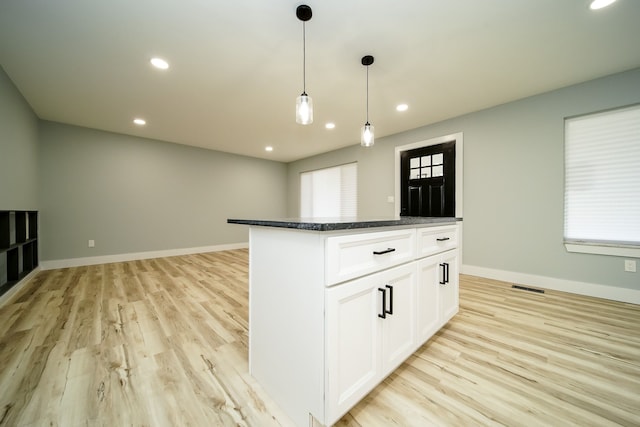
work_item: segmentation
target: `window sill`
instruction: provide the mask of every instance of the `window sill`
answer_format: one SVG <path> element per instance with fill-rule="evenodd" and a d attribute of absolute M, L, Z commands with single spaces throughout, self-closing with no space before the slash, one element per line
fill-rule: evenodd
<path fill-rule="evenodd" d="M 640 258 L 640 247 L 628 246 L 618 246 L 597 244 L 581 243 L 571 243 L 565 242 L 564 244 L 567 251 L 569 252 L 594 254 L 636 258 Z"/>

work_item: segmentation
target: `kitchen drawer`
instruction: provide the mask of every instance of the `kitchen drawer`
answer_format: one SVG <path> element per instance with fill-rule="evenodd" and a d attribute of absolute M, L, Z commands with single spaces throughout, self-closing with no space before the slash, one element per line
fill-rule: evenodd
<path fill-rule="evenodd" d="M 420 258 L 443 252 L 458 247 L 458 228 L 456 224 L 451 226 L 426 227 L 417 229 L 417 258 Z"/>
<path fill-rule="evenodd" d="M 415 258 L 416 242 L 415 228 L 398 230 L 337 236 L 327 238 L 325 246 L 326 262 L 326 285 L 328 286 L 410 261 Z"/>

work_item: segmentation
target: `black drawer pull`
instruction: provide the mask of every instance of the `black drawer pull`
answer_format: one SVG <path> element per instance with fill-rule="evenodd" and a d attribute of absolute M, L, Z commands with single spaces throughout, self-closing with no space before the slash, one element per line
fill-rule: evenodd
<path fill-rule="evenodd" d="M 380 288 L 378 288 L 378 291 L 382 292 L 382 308 L 381 313 L 378 314 L 378 317 L 384 319 L 386 319 L 386 312 L 387 314 L 386 305 L 386 289 Z"/>
<path fill-rule="evenodd" d="M 450 240 L 450 238 L 449 237 L 445 237 L 443 238 L 437 238 L 436 240 L 439 242 Z"/>
<path fill-rule="evenodd" d="M 397 249 L 393 248 L 388 248 L 388 249 L 381 251 L 373 251 L 373 254 L 376 255 L 382 255 L 388 253 L 393 252 Z"/>

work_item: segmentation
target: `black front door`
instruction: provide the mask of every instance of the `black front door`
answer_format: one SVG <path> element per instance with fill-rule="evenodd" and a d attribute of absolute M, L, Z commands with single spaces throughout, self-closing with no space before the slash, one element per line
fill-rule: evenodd
<path fill-rule="evenodd" d="M 402 152 L 400 157 L 401 167 L 401 216 L 445 217 L 455 217 L 455 141 L 444 143 Z"/>

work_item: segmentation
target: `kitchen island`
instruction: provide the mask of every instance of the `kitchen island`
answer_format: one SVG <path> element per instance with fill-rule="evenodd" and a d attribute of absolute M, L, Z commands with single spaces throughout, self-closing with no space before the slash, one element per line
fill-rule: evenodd
<path fill-rule="evenodd" d="M 461 218 L 441 218 L 401 217 L 369 219 L 283 219 L 267 220 L 229 219 L 228 223 L 250 225 L 249 270 L 249 371 L 297 426 L 332 425 L 444 325 L 458 310 L 459 243 L 461 239 Z"/>

